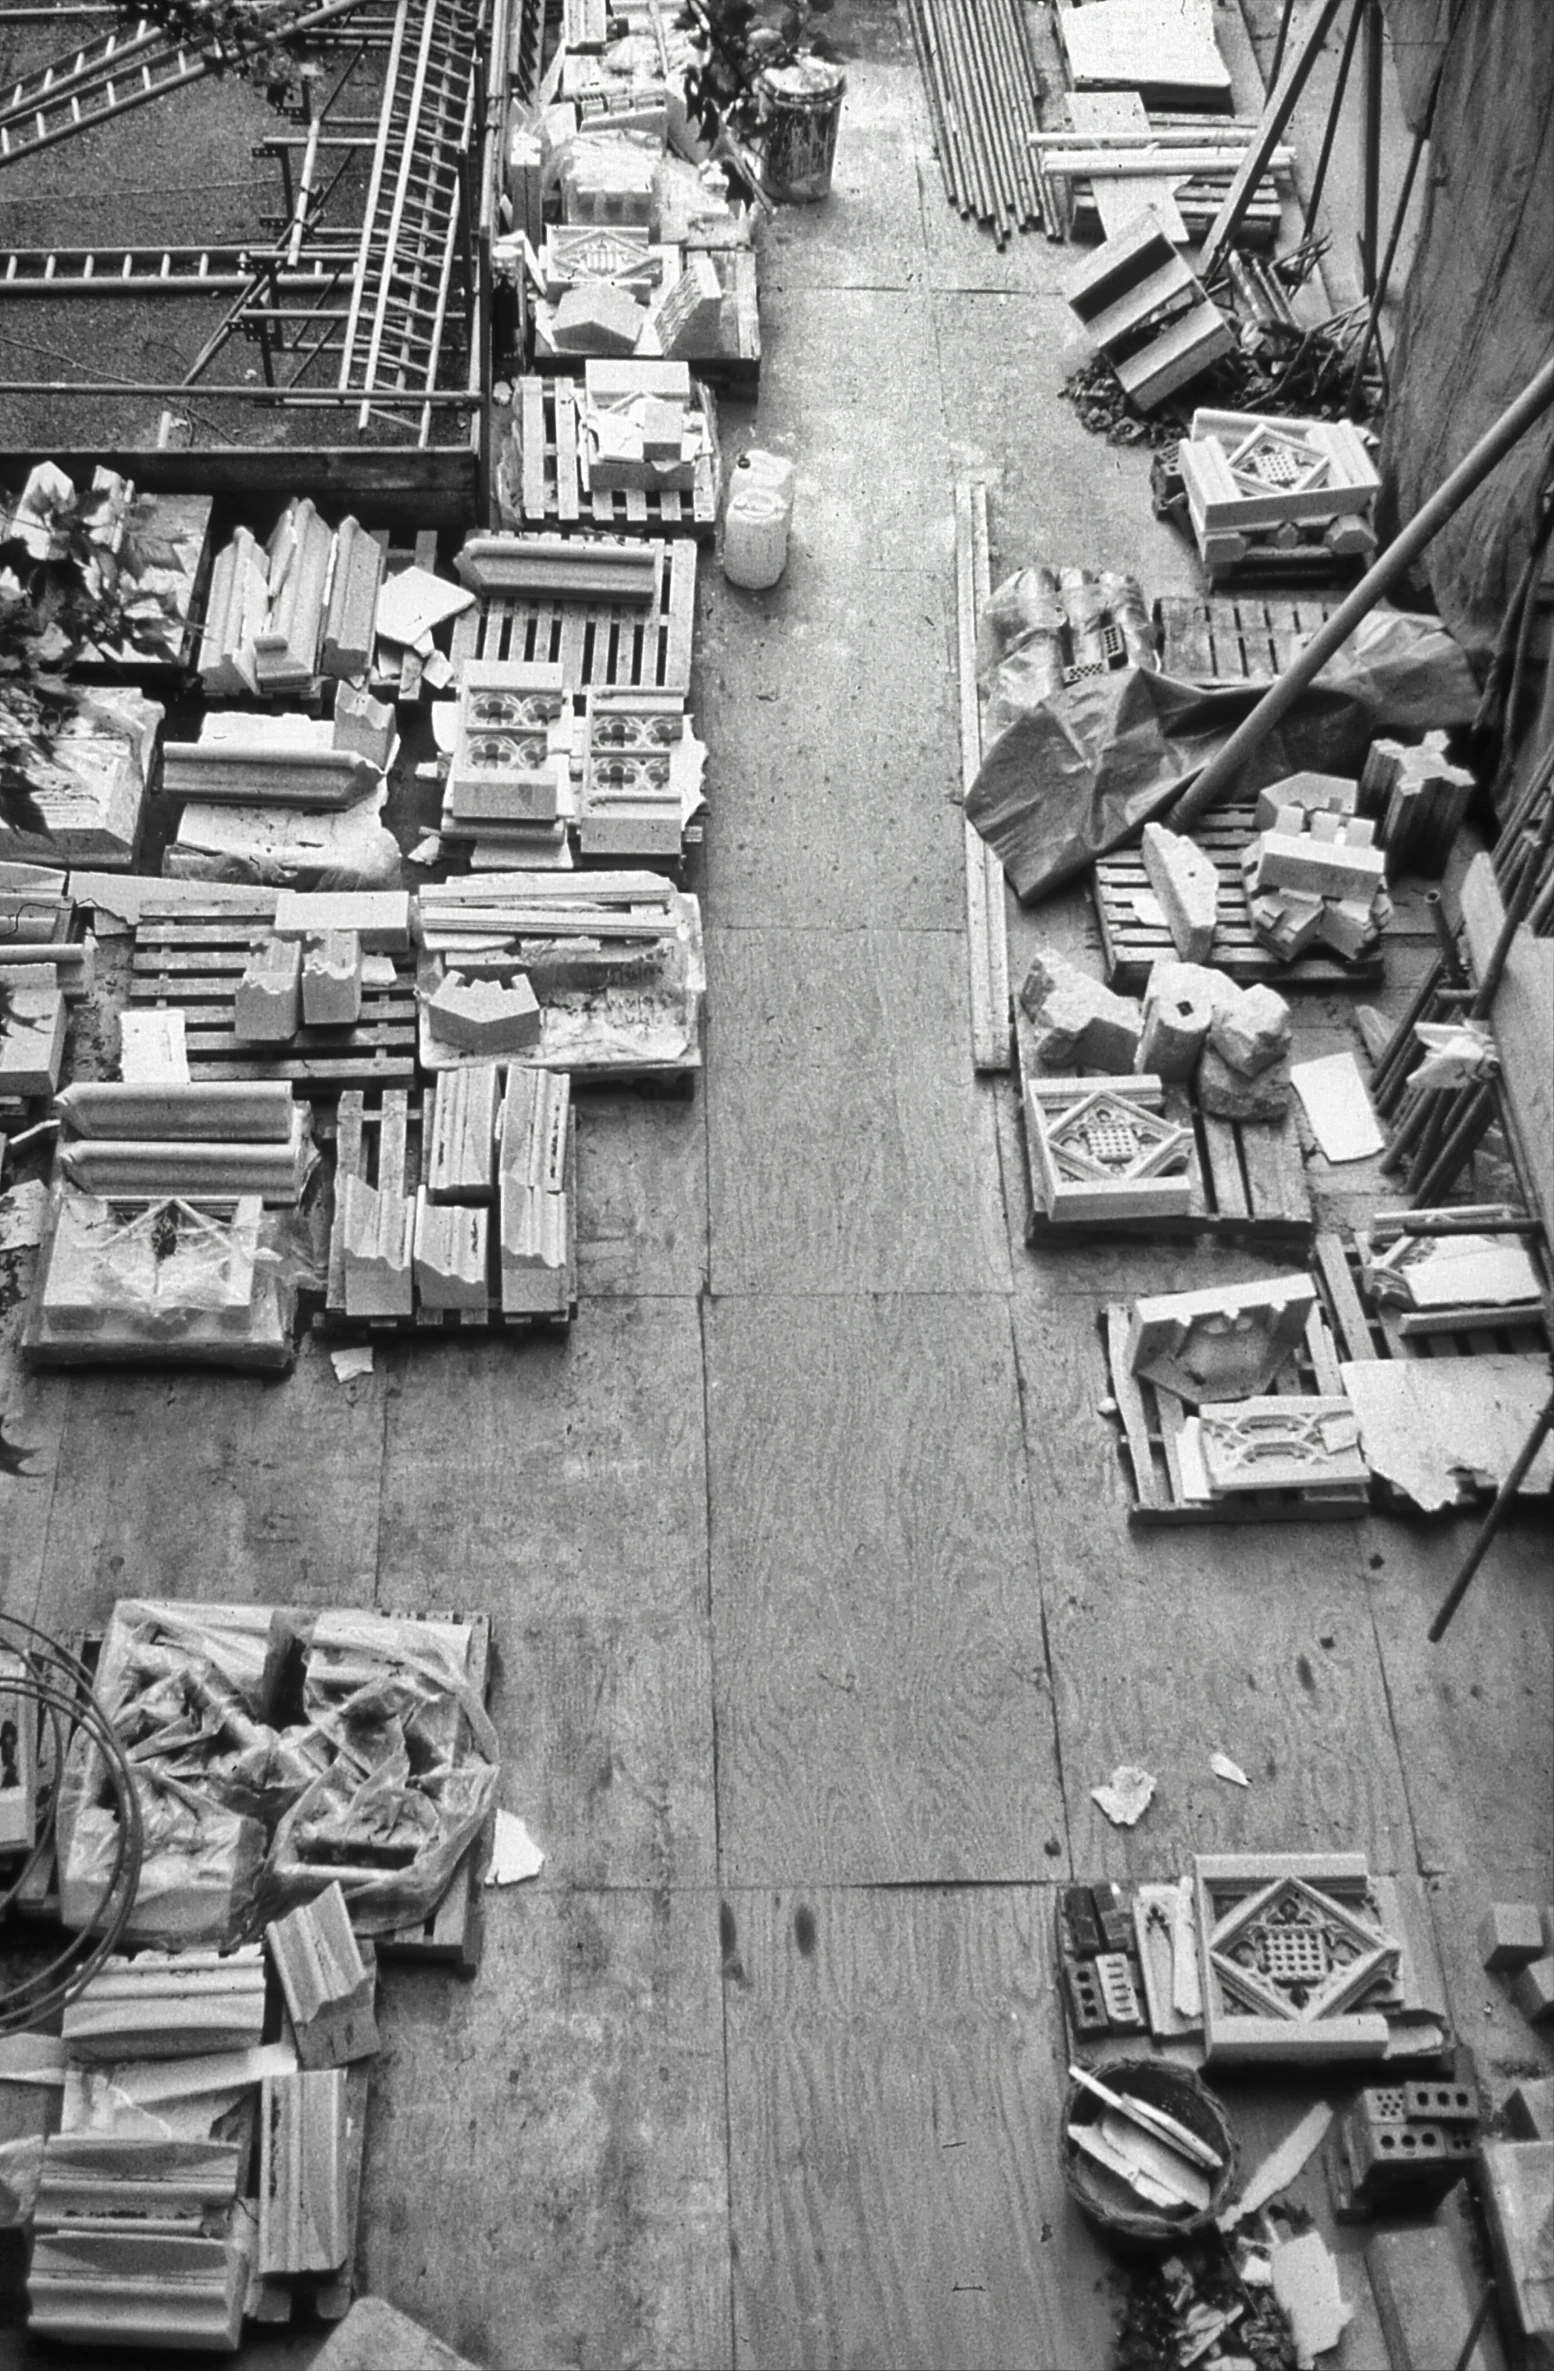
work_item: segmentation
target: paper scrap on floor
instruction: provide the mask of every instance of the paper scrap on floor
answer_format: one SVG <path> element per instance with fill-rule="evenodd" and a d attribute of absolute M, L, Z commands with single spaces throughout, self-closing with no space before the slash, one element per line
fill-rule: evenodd
<path fill-rule="evenodd" d="M 43 1223 L 48 1197 L 47 1186 L 40 1180 L 23 1180 L 0 1197 L 0 1253 L 11 1253 L 38 1247 L 42 1241 Z"/>
<path fill-rule="evenodd" d="M 374 1368 L 374 1353 L 371 1345 L 338 1349 L 330 1352 L 331 1361 L 338 1381 L 343 1384 L 372 1373 Z"/>
<path fill-rule="evenodd" d="M 1337 1165 L 1371 1157 L 1383 1150 L 1384 1140 L 1354 1053 L 1343 1052 L 1295 1065 L 1289 1074 L 1324 1158 Z"/>
<path fill-rule="evenodd" d="M 1238 1764 L 1221 1752 L 1216 1752 L 1211 1755 L 1210 1767 L 1214 1774 L 1223 1780 L 1243 1788 L 1250 1787 L 1250 1781 Z"/>
<path fill-rule="evenodd" d="M 1344 2302 L 1334 2257 L 1320 2233 L 1312 2229 L 1282 2243 L 1272 2251 L 1271 2264 L 1274 2297 L 1288 2317 L 1298 2365 L 1308 2371 L 1318 2357 L 1336 2348 L 1356 2308 Z"/>
<path fill-rule="evenodd" d="M 1313 2106 L 1261 2163 L 1248 2180 L 1239 2199 L 1217 2216 L 1218 2229 L 1227 2233 L 1283 2191 L 1296 2179 L 1326 2134 L 1333 2117 L 1332 2105 L 1321 2101 Z"/>
<path fill-rule="evenodd" d="M 1341 1365 L 1342 1387 L 1354 1403 L 1363 1451 L 1373 1472 L 1429 1513 L 1461 1502 L 1473 1484 L 1491 1493 L 1504 1481 L 1549 1395 L 1551 1376 L 1549 1359 L 1535 1355 L 1483 1353 L 1469 1357 L 1386 1359 Z M 1518 1494 L 1532 1499 L 1554 1492 L 1554 1442 L 1544 1442 Z"/>
<path fill-rule="evenodd" d="M 1091 1790 L 1093 1799 L 1113 1824 L 1132 1827 L 1139 1820 L 1151 1801 L 1157 1783 L 1153 1775 L 1136 1766 L 1122 1765 L 1115 1768 L 1109 1781 Z"/>
<path fill-rule="evenodd" d="M 505 1886 L 522 1882 L 537 1875 L 544 1864 L 545 1855 L 535 1842 L 521 1819 L 499 1808 L 495 1814 L 491 1860 L 483 1880 L 486 1887 Z"/>
<path fill-rule="evenodd" d="M 443 622 L 473 605 L 476 596 L 465 588 L 414 566 L 385 579 L 379 594 L 375 628 L 382 638 L 403 646 L 412 646 Z"/>

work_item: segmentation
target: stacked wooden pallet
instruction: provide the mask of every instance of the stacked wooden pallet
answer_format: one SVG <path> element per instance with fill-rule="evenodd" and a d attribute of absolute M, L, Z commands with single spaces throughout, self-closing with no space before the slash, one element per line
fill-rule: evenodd
<path fill-rule="evenodd" d="M 577 390 L 572 380 L 525 377 L 519 383 L 510 442 L 498 460 L 498 495 L 504 523 L 512 527 L 590 525 L 619 534 L 656 536 L 685 532 L 710 541 L 716 526 L 719 474 L 719 453 L 715 402 L 709 390 L 699 387 L 694 400 L 703 425 L 705 452 L 695 465 L 693 486 L 688 492 L 604 491 L 594 489 L 580 432 Z"/>

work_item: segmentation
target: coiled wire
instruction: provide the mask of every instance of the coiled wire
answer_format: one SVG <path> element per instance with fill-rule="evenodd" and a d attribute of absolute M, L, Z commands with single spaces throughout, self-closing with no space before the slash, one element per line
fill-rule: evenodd
<path fill-rule="evenodd" d="M 46 2027 L 69 1999 L 90 1981 L 116 1947 L 136 1898 L 144 1843 L 141 1804 L 125 1750 L 96 1695 L 86 1666 L 47 1632 L 19 1618 L 0 1611 L 0 1652 L 17 1660 L 0 1669 L 0 1689 L 38 1708 L 37 1765 L 48 1773 L 46 1809 L 41 1775 L 35 1838 L 19 1869 L 0 1888 L 0 1921 L 56 1845 L 56 1824 L 68 1756 L 79 1739 L 100 1756 L 116 1813 L 117 1838 L 112 1867 L 94 1916 L 39 1968 L 15 1978 L 0 1970 L 0 2035 Z"/>

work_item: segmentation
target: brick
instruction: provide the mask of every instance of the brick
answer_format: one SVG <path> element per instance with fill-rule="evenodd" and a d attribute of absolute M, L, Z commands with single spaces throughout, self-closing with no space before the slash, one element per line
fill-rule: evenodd
<path fill-rule="evenodd" d="M 558 352 L 629 355 L 633 353 L 648 317 L 645 311 L 626 290 L 605 282 L 591 282 L 569 289 L 556 304 L 550 332 L 551 343 Z"/>
<path fill-rule="evenodd" d="M 303 954 L 301 944 L 272 937 L 253 952 L 236 992 L 233 1029 L 238 1036 L 255 1043 L 284 1043 L 294 1037 L 301 1021 L 301 977 Z"/>
<path fill-rule="evenodd" d="M 1262 983 L 1241 989 L 1222 976 L 1207 1041 L 1223 1063 L 1250 1079 L 1276 1065 L 1288 1052 L 1291 1037 L 1289 1005 L 1274 989 Z"/>
<path fill-rule="evenodd" d="M 362 1007 L 362 946 L 356 932 L 331 930 L 305 943 L 301 981 L 302 1016 L 305 1027 L 354 1026 L 360 1019 Z"/>
<path fill-rule="evenodd" d="M 1511 1999 L 1530 2023 L 1545 2024 L 1554 2019 L 1554 1955 L 1546 1955 L 1524 1966 L 1511 1988 Z"/>
<path fill-rule="evenodd" d="M 1177 954 L 1193 964 L 1203 964 L 1210 953 L 1216 929 L 1218 909 L 1218 875 L 1211 860 L 1195 843 L 1151 822 L 1143 829 L 1142 852 L 1145 869 L 1165 914 Z"/>
<path fill-rule="evenodd" d="M 450 1046 L 493 1058 L 527 1051 L 539 1043 L 543 1025 L 541 1008 L 526 977 L 519 973 L 508 987 L 495 980 L 470 979 L 450 971 L 429 1000 L 427 1010 L 437 1037 Z"/>
<path fill-rule="evenodd" d="M 1307 816 L 1320 810 L 1348 816 L 1356 813 L 1358 786 L 1353 778 L 1331 776 L 1313 771 L 1302 771 L 1269 785 L 1259 793 L 1254 820 L 1256 829 L 1260 831 L 1273 827 L 1279 810 L 1295 808 Z"/>
<path fill-rule="evenodd" d="M 1536 1905 L 1495 1903 L 1486 1912 L 1478 1928 L 1478 1941 L 1482 1965 L 1492 1971 L 1514 1970 L 1541 1956 L 1545 1947 L 1541 1917 Z"/>
<path fill-rule="evenodd" d="M 1229 1065 L 1210 1038 L 1201 1055 L 1196 1076 L 1197 1097 L 1202 1110 L 1209 1116 L 1235 1121 L 1279 1120 L 1287 1109 L 1292 1085 L 1287 1057 L 1252 1075 Z"/>
<path fill-rule="evenodd" d="M 1157 1075 L 1166 1083 L 1183 1083 L 1192 1076 L 1210 1032 L 1218 1000 L 1220 976 L 1195 962 L 1160 960 L 1152 967 L 1144 997 L 1144 1026 L 1137 1061 L 1141 1071 Z"/>
<path fill-rule="evenodd" d="M 1143 1023 L 1139 1002 L 1115 995 L 1099 981 L 1053 950 L 1042 950 L 1033 959 L 1020 992 L 1022 1005 L 1034 1024 L 1038 1057 L 1045 1068 L 1114 1075 L 1127 1075 L 1136 1069 Z"/>

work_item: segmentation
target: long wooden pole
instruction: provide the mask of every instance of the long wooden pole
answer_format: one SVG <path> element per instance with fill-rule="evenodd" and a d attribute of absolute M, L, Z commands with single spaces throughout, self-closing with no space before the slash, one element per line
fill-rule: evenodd
<path fill-rule="evenodd" d="M 1199 277 L 1206 280 L 1223 249 L 1232 239 L 1271 154 L 1283 134 L 1343 0 L 1318 0 L 1267 100 L 1259 129 L 1230 185 L 1227 195 L 1203 243 L 1198 267 Z"/>
<path fill-rule="evenodd" d="M 1413 562 L 1554 401 L 1554 359 L 1550 358 L 1518 397 L 1455 468 L 1388 547 L 1310 643 L 1268 691 L 1177 801 L 1171 820 L 1175 829 L 1185 829 L 1227 790 L 1242 767 L 1376 603 L 1402 579 Z"/>

